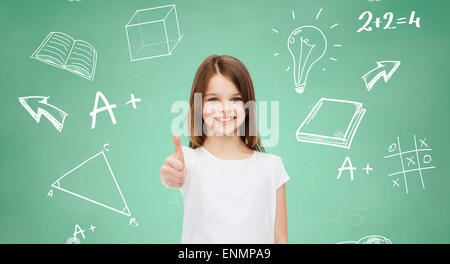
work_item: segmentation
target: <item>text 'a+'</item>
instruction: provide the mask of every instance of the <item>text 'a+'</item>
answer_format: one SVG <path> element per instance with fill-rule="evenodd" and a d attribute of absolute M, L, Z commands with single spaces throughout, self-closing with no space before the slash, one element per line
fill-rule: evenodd
<path fill-rule="evenodd" d="M 100 90 L 96 94 L 93 110 L 89 114 L 92 118 L 91 130 L 95 128 L 97 114 L 104 111 L 108 111 L 110 117 L 113 124 L 116 124 L 117 122 L 114 115 L 113 109 L 118 107 L 117 106 L 116 104 L 110 104 L 104 95 Z M 143 100 L 140 98 L 135 98 L 134 94 L 131 93 L 131 99 L 124 105 L 127 105 L 131 103 L 133 108 L 137 110 L 136 102 L 140 102 Z M 98 107 L 99 100 L 100 98 L 103 102 L 104 106 L 100 107 Z"/>

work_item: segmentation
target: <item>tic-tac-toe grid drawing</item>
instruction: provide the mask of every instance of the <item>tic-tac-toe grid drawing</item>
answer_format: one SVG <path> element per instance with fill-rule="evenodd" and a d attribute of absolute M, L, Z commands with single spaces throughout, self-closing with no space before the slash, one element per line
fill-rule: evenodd
<path fill-rule="evenodd" d="M 408 178 L 417 178 L 417 171 L 419 176 L 423 190 L 425 187 L 423 175 L 423 171 L 435 168 L 432 163 L 431 148 L 428 143 L 426 137 L 422 138 L 417 138 L 414 133 L 414 148 L 406 151 L 401 147 L 400 139 L 401 138 L 397 137 L 397 141 L 392 143 L 388 148 L 388 152 L 393 154 L 388 155 L 383 158 L 388 159 L 398 159 L 401 166 L 401 170 L 389 174 L 388 176 L 392 177 L 393 187 L 400 187 L 399 182 L 398 182 L 402 176 L 403 178 L 406 194 L 408 194 Z"/>

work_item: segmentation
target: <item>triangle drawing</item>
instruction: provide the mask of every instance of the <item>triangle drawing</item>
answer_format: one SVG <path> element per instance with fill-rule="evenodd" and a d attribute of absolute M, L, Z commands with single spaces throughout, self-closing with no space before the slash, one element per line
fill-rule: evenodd
<path fill-rule="evenodd" d="M 58 179 L 51 185 L 52 187 L 77 197 L 119 213 L 130 217 L 131 214 L 112 170 L 104 152 L 102 151 L 98 153 L 69 171 Z"/>

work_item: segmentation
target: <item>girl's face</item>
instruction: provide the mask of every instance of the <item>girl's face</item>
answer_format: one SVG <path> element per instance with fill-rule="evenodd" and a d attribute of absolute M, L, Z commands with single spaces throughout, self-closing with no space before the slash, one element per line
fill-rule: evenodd
<path fill-rule="evenodd" d="M 207 130 L 207 136 L 228 136 L 237 135 L 236 131 L 245 119 L 245 110 L 241 95 L 236 86 L 229 80 L 221 74 L 216 74 L 209 80 L 208 85 L 203 98 L 203 117 Z"/>

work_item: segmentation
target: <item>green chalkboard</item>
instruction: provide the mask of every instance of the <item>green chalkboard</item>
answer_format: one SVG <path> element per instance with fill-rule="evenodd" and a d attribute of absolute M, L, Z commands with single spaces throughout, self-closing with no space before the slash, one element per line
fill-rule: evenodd
<path fill-rule="evenodd" d="M 177 243 L 181 241 L 183 202 L 181 192 L 163 187 L 160 180 L 159 171 L 164 159 L 173 152 L 172 132 L 181 133 L 182 145 L 187 145 L 189 140 L 182 122 L 187 109 L 194 74 L 203 60 L 211 54 L 230 55 L 239 59 L 247 66 L 254 81 L 259 119 L 259 129 L 266 151 L 280 156 L 291 179 L 287 184 L 288 231 L 290 243 L 450 243 L 450 176 L 445 164 L 448 160 L 449 140 L 449 44 L 448 2 L 371 0 L 269 1 L 170 1 L 68 0 L 12 1 L 0 2 L 1 55 L 0 82 L 2 91 L 0 144 L 0 243 L 68 243 L 76 231 L 80 243 Z M 114 118 L 106 111 L 92 114 L 97 97 L 99 109 L 109 101 Z"/>

